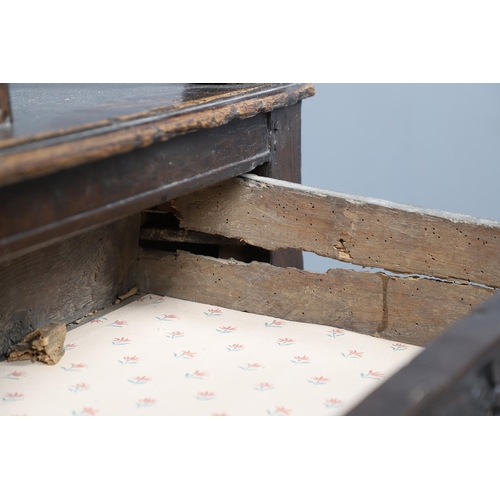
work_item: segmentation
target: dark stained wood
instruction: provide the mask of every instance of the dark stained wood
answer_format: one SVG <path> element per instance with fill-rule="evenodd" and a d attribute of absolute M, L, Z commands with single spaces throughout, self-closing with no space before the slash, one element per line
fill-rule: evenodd
<path fill-rule="evenodd" d="M 169 229 L 153 227 L 142 227 L 140 231 L 140 239 L 146 241 L 181 243 L 198 244 L 213 245 L 222 245 L 226 244 L 235 245 L 245 245 L 238 240 L 227 238 L 220 236 L 207 234 L 194 231 Z"/>
<path fill-rule="evenodd" d="M 13 86 L 12 101 L 16 120 L 14 126 L 0 133 L 0 185 L 9 184 L 32 177 L 36 177 L 78 165 L 143 148 L 195 130 L 218 127 L 236 119 L 245 119 L 260 113 L 267 113 L 277 108 L 291 105 L 315 93 L 312 84 L 270 84 L 222 86 L 218 87 L 203 85 L 166 85 L 162 87 L 142 85 L 121 87 L 115 85 L 110 92 L 105 84 L 92 87 L 77 85 L 55 88 L 39 86 L 25 88 Z M 102 100 L 99 92 L 104 92 Z"/>
<path fill-rule="evenodd" d="M 247 175 L 173 201 L 173 206 L 181 220 L 181 227 L 243 240 L 247 243 L 271 250 L 283 248 L 296 248 L 358 265 L 380 268 L 399 273 L 412 273 L 447 279 L 468 281 L 494 287 L 500 287 L 500 267 L 497 262 L 500 251 L 500 223 L 451 213 L 421 209 L 411 206 L 331 192 L 251 175 Z"/>
<path fill-rule="evenodd" d="M 28 333 L 53 321 L 68 323 L 77 319 L 92 311 L 99 309 L 115 301 L 116 297 L 131 289 L 136 283 L 136 270 L 138 243 L 139 216 L 137 215 L 110 224 L 22 257 L 0 264 L 0 356 L 5 355 L 11 345 L 15 344 Z"/>
<path fill-rule="evenodd" d="M 385 416 L 402 415 L 500 415 L 500 293 L 497 293 L 486 302 L 477 307 L 474 312 L 450 328 L 429 345 L 427 349 L 370 395 L 348 414 L 351 415 L 381 415 Z"/>
<path fill-rule="evenodd" d="M 12 121 L 12 114 L 10 102 L 10 97 L 9 88 L 8 84 L 4 83 L 0 83 L 0 125 L 8 123 Z M 0 134 L 2 133 L 2 129 L 0 129 Z M 11 130 L 10 129 L 5 130 Z"/>
<path fill-rule="evenodd" d="M 28 251 L 71 234 L 139 211 L 200 188 L 251 170 L 269 158 L 268 132 L 266 115 L 261 114 L 246 120 L 235 120 L 219 128 L 203 130 L 144 148 L 137 149 L 127 154 L 61 171 L 39 178 L 0 188 L 0 260 Z"/>
<path fill-rule="evenodd" d="M 233 260 L 225 260 L 191 254 L 186 252 L 170 253 L 153 250 L 143 250 L 139 265 L 139 287 L 143 293 L 153 293 L 291 320 L 334 326 L 395 341 L 419 345 L 424 345 L 450 325 L 470 312 L 472 308 L 492 295 L 492 291 L 483 287 L 456 284 L 427 279 L 391 277 L 381 273 L 360 272 L 341 269 L 332 269 L 325 274 L 313 273 L 291 268 L 279 268 L 258 261 L 247 264 Z"/>
<path fill-rule="evenodd" d="M 269 123 L 271 150 L 271 156 L 269 161 L 255 169 L 255 174 L 272 178 L 301 184 L 301 101 L 292 106 L 276 109 L 269 114 Z M 279 249 L 271 252 L 270 257 L 271 264 L 281 267 L 295 267 L 303 270 L 303 258 L 301 250 L 288 249 Z"/>

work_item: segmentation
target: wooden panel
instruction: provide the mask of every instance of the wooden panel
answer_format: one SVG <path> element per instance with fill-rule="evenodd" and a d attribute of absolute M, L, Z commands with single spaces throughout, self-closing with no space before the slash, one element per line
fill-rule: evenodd
<path fill-rule="evenodd" d="M 215 86 L 205 85 L 115 85 L 111 86 L 102 84 L 91 87 L 78 83 L 71 86 L 37 86 L 13 87 L 12 92 L 13 109 L 16 116 L 15 128 L 0 130 L 0 185 L 7 184 L 123 153 L 148 146 L 194 130 L 218 127 L 236 119 L 248 118 L 260 113 L 266 113 L 276 108 L 292 105 L 299 100 L 315 94 L 312 84 L 274 84 Z"/>
<path fill-rule="evenodd" d="M 500 293 L 497 293 L 486 302 L 482 303 L 472 314 L 451 327 L 434 341 L 417 357 L 409 364 L 388 380 L 349 413 L 352 415 L 376 415 L 381 416 L 404 415 L 500 415 Z"/>
<path fill-rule="evenodd" d="M 136 284 L 135 272 L 137 259 L 139 216 L 133 216 L 102 227 L 17 259 L 0 264 L 0 356 L 4 355 L 12 344 L 16 343 L 26 334 L 53 321 L 71 322 L 94 310 L 99 309 L 113 302 L 119 294 L 123 294 Z"/>
<path fill-rule="evenodd" d="M 143 250 L 139 265 L 139 285 L 142 292 L 162 294 L 184 299 L 291 320 L 335 326 L 400 342 L 423 345 L 457 320 L 470 312 L 472 308 L 493 294 L 490 289 L 469 285 L 462 285 L 426 279 L 390 277 L 381 273 L 359 272 L 334 268 L 325 274 L 302 271 L 292 268 L 278 268 L 264 263 L 254 262 L 247 264 L 232 260 L 223 260 L 180 252 L 174 254 L 151 250 Z"/>
<path fill-rule="evenodd" d="M 237 120 L 219 128 L 199 131 L 123 155 L 62 171 L 47 176 L 0 188 L 0 260 L 17 252 L 26 251 L 78 231 L 125 216 L 205 186 L 251 170 L 268 159 L 269 151 L 267 120 L 265 115 L 258 115 L 247 120 Z"/>
<path fill-rule="evenodd" d="M 351 196 L 250 175 L 246 175 L 172 202 L 184 228 L 241 239 L 245 242 L 271 250 L 282 248 L 295 248 L 359 265 L 380 268 L 399 273 L 412 273 L 448 279 L 464 280 L 500 288 L 500 223 L 461 215 L 423 209 L 374 199 Z"/>

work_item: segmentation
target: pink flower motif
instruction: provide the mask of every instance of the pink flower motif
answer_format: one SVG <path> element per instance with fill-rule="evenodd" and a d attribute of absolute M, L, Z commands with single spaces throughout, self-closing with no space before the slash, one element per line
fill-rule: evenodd
<path fill-rule="evenodd" d="M 91 319 L 91 323 L 100 323 L 108 319 L 104 318 L 97 318 L 92 320 Z"/>
<path fill-rule="evenodd" d="M 312 383 L 314 385 L 322 385 L 328 382 L 329 382 L 329 378 L 328 378 L 321 376 L 316 376 L 309 379 L 308 382 Z"/>
<path fill-rule="evenodd" d="M 66 371 L 76 371 L 81 369 L 88 368 L 87 365 L 86 365 L 82 363 L 77 363 L 79 364 L 72 364 L 68 367 L 60 367 Z"/>
<path fill-rule="evenodd" d="M 344 405 L 344 402 L 341 400 L 337 398 L 329 398 L 331 399 L 327 399 L 324 404 L 328 408 L 335 408 L 340 407 Z"/>
<path fill-rule="evenodd" d="M 348 358 L 353 358 L 358 359 L 362 357 L 364 353 L 363 352 L 359 352 L 355 350 L 348 350 L 349 354 L 341 353 L 343 357 Z"/>
<path fill-rule="evenodd" d="M 123 358 L 123 362 L 122 360 L 117 360 L 122 364 L 135 364 L 139 362 L 139 357 L 135 356 L 124 356 Z"/>
<path fill-rule="evenodd" d="M 259 368 L 264 368 L 264 366 L 258 363 L 247 363 L 246 367 L 244 367 L 240 366 L 241 369 L 247 371 L 253 371 Z"/>
<path fill-rule="evenodd" d="M 25 372 L 16 370 L 3 377 L 4 378 L 10 379 L 17 380 L 21 377 L 25 377 L 26 376 Z"/>
<path fill-rule="evenodd" d="M 123 337 L 119 338 L 114 338 L 112 342 L 113 345 L 126 345 L 130 343 L 131 341 L 131 339 Z"/>
<path fill-rule="evenodd" d="M 16 392 L 14 393 L 6 393 L 2 398 L 3 401 L 8 402 L 19 401 L 23 399 L 24 397 L 25 396 L 21 393 Z"/>
<path fill-rule="evenodd" d="M 185 376 L 187 378 L 202 379 L 209 376 L 208 373 L 197 370 L 192 374 L 186 373 Z"/>
<path fill-rule="evenodd" d="M 281 326 L 287 324 L 283 321 L 278 320 L 274 320 L 271 322 L 265 322 L 265 327 L 276 327 L 280 328 Z"/>
<path fill-rule="evenodd" d="M 279 338 L 277 343 L 281 346 L 290 345 L 294 344 L 296 342 L 292 339 L 289 339 L 285 337 L 286 338 Z"/>
<path fill-rule="evenodd" d="M 256 384 L 254 388 L 254 389 L 259 391 L 262 392 L 269 390 L 273 390 L 274 388 L 273 383 L 263 382 L 259 384 Z"/>
<path fill-rule="evenodd" d="M 226 349 L 231 352 L 232 351 L 236 351 L 243 350 L 245 346 L 240 344 L 231 344 L 233 345 L 229 345 Z"/>
<path fill-rule="evenodd" d="M 222 315 L 222 310 L 218 308 L 214 309 L 208 309 L 208 312 L 204 312 L 205 315 L 208 316 L 218 316 Z"/>
<path fill-rule="evenodd" d="M 174 319 L 179 319 L 178 316 L 177 316 L 173 314 L 167 315 L 168 314 L 163 314 L 163 316 L 159 317 L 155 317 L 160 321 L 170 321 Z"/>
<path fill-rule="evenodd" d="M 144 384 L 152 380 L 149 378 L 145 376 L 137 376 L 132 379 L 128 379 L 129 382 L 133 384 Z"/>
<path fill-rule="evenodd" d="M 291 360 L 292 363 L 297 364 L 303 364 L 308 363 L 310 362 L 310 358 L 308 356 L 302 355 L 304 356 L 295 356 L 293 360 Z"/>
<path fill-rule="evenodd" d="M 81 412 L 72 411 L 72 415 L 75 416 L 95 416 L 99 411 L 99 410 L 91 408 L 92 407 L 84 407 Z"/>
<path fill-rule="evenodd" d="M 143 407 L 147 407 L 152 406 L 156 404 L 156 399 L 147 397 L 149 398 L 143 398 L 138 400 L 138 402 L 136 402 L 136 406 L 139 408 Z"/>
<path fill-rule="evenodd" d="M 212 416 L 229 416 L 224 412 L 220 413 L 212 413 Z"/>
<path fill-rule="evenodd" d="M 400 343 L 394 343 L 391 345 L 391 349 L 394 351 L 400 351 L 408 349 L 408 346 L 404 344 Z"/>
<path fill-rule="evenodd" d="M 142 398 L 144 399 L 140 399 L 139 402 L 144 403 L 156 403 L 156 400 L 152 398 Z"/>
<path fill-rule="evenodd" d="M 361 377 L 363 378 L 367 378 L 379 380 L 382 378 L 384 378 L 384 374 L 380 372 L 372 371 L 374 370 L 369 370 L 369 371 L 367 374 L 361 373 Z"/>
<path fill-rule="evenodd" d="M 284 407 L 280 406 L 276 406 L 276 409 L 272 412 L 269 410 L 267 410 L 268 415 L 277 416 L 288 416 L 290 415 L 292 410 L 291 409 L 287 409 Z"/>
<path fill-rule="evenodd" d="M 94 409 L 90 407 L 86 407 L 84 408 L 83 409 L 83 413 L 84 413 L 90 416 L 95 416 L 98 411 L 99 413 L 99 410 Z"/>
<path fill-rule="evenodd" d="M 70 350 L 73 349 L 78 345 L 74 343 L 69 343 L 64 346 L 65 351 L 66 350 Z"/>
<path fill-rule="evenodd" d="M 128 325 L 128 322 L 124 320 L 117 320 L 115 321 L 109 325 L 108 326 L 116 327 L 120 327 Z"/>
<path fill-rule="evenodd" d="M 84 383 L 77 383 L 79 384 L 72 385 L 68 390 L 75 393 L 78 392 L 84 391 L 89 389 L 90 387 L 88 384 Z"/>
<path fill-rule="evenodd" d="M 238 328 L 235 327 L 227 326 L 223 326 L 218 329 L 216 329 L 217 332 L 226 334 L 234 331 Z"/>
<path fill-rule="evenodd" d="M 203 401 L 215 399 L 216 395 L 214 392 L 206 391 L 202 392 L 198 392 L 196 398 L 197 399 L 201 401 Z"/>
<path fill-rule="evenodd" d="M 337 328 L 332 328 L 334 329 L 329 330 L 327 334 L 327 336 L 329 336 L 335 339 L 336 338 L 345 335 L 345 331 L 341 329 Z"/>
<path fill-rule="evenodd" d="M 182 353 L 183 354 L 178 354 L 174 353 L 174 356 L 177 358 L 186 358 L 184 359 L 191 358 L 191 359 L 197 354 L 190 351 L 183 350 Z"/>
<path fill-rule="evenodd" d="M 183 332 L 175 331 L 168 334 L 166 334 L 166 337 L 171 339 L 173 340 L 177 338 L 181 338 L 184 337 L 184 333 Z"/>

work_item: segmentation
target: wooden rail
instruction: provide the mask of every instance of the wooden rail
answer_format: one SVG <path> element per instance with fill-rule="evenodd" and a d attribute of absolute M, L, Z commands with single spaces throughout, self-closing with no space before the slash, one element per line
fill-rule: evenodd
<path fill-rule="evenodd" d="M 188 229 L 235 238 L 269 250 L 290 248 L 313 252 L 319 255 L 368 267 L 381 268 L 398 273 L 408 273 L 481 284 L 500 288 L 500 267 L 498 259 L 500 252 L 500 223 L 451 213 L 423 209 L 411 206 L 310 188 L 291 183 L 250 175 L 246 175 L 172 201 L 172 208 L 179 218 L 181 227 Z"/>
<path fill-rule="evenodd" d="M 261 262 L 252 262 L 248 264 L 234 260 L 218 259 L 180 251 L 176 253 L 144 249 L 139 262 L 139 287 L 142 291 L 211 304 L 223 307 L 298 321 L 335 326 L 396 341 L 423 346 L 456 321 L 471 312 L 474 306 L 492 296 L 493 290 L 483 287 L 418 278 L 402 278 L 388 276 L 382 273 L 361 272 L 341 269 L 332 269 L 324 274 L 303 271 L 293 268 L 280 268 Z"/>

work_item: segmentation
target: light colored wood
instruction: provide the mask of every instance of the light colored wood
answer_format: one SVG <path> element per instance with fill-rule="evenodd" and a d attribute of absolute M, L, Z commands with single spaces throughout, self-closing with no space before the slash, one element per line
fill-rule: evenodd
<path fill-rule="evenodd" d="M 30 333 L 21 340 L 21 342 L 13 346 L 8 358 L 9 361 L 31 360 L 33 362 L 37 361 L 51 365 L 56 365 L 65 353 L 64 346 L 66 335 L 66 327 L 65 323 L 55 322 L 49 324 L 42 328 L 37 329 Z"/>
<path fill-rule="evenodd" d="M 239 239 L 248 243 L 271 250 L 282 248 L 295 248 L 367 267 L 381 268 L 398 273 L 408 273 L 483 284 L 493 287 L 500 287 L 500 223 L 492 221 L 367 198 L 346 195 L 252 175 L 246 175 L 172 201 L 173 209 L 180 219 L 183 228 Z"/>
<path fill-rule="evenodd" d="M 360 272 L 333 268 L 325 274 L 314 273 L 291 268 L 280 268 L 260 262 L 245 264 L 238 261 L 211 258 L 180 251 L 176 254 L 154 250 L 143 250 L 139 265 L 139 286 L 142 292 L 161 294 L 183 299 L 290 320 L 320 324 L 342 328 L 414 345 L 424 345 L 443 330 L 468 313 L 480 302 L 490 297 L 493 291 L 487 288 L 472 285 L 448 283 L 431 279 L 390 277 L 382 273 Z"/>

